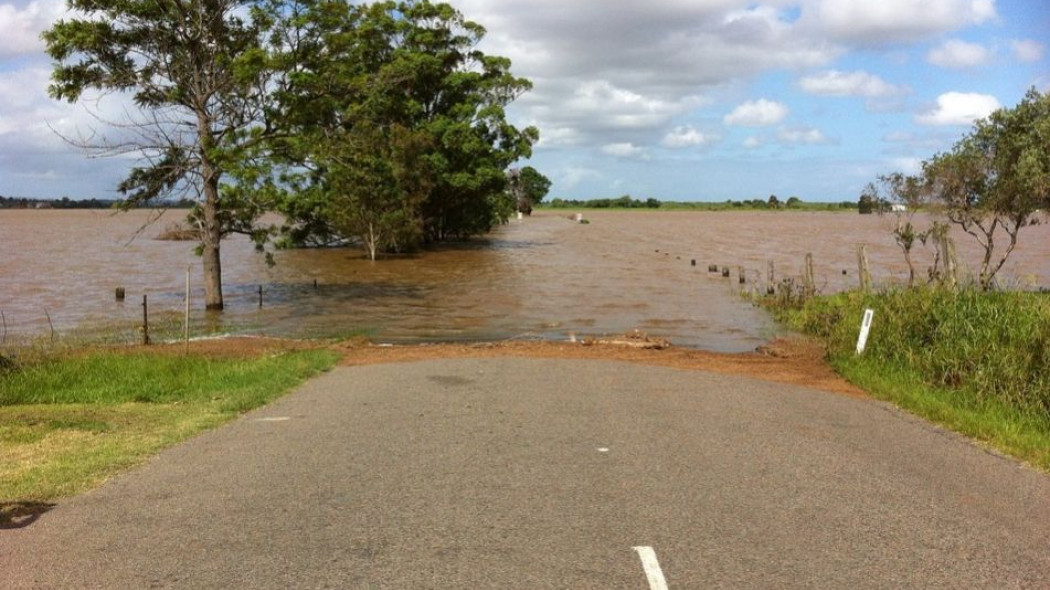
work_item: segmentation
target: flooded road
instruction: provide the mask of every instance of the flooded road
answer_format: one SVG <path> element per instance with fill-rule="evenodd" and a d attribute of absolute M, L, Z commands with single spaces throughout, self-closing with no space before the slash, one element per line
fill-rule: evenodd
<path fill-rule="evenodd" d="M 227 310 L 221 314 L 204 314 L 199 260 L 192 253 L 192 243 L 154 240 L 166 223 L 180 220 L 184 212 L 171 212 L 141 230 L 151 212 L 2 210 L 0 214 L 0 309 L 9 335 L 48 335 L 51 324 L 59 334 L 98 326 L 134 326 L 141 321 L 141 297 L 148 292 L 151 314 L 174 317 L 182 308 L 187 264 L 191 271 L 194 332 L 240 332 L 287 336 L 330 336 L 362 331 L 377 341 L 486 340 L 513 338 L 562 339 L 640 330 L 678 345 L 728 352 L 750 350 L 774 336 L 776 329 L 767 316 L 738 296 L 737 267 L 742 265 L 753 286 L 764 286 L 767 263 L 772 259 L 778 276 L 799 275 L 805 253 L 813 253 L 817 288 L 826 293 L 857 284 L 856 243 L 866 243 L 876 283 L 902 281 L 907 269 L 890 233 L 896 219 L 852 213 L 585 211 L 589 224 L 573 223 L 566 212 L 545 211 L 500 228 L 485 240 L 447 246 L 415 256 L 368 262 L 356 249 L 277 251 L 275 267 L 269 267 L 244 238 L 234 237 L 224 243 L 222 252 Z M 1050 285 L 1050 225 L 1025 229 L 1018 249 L 1004 271 L 1006 284 L 1027 288 Z M 957 236 L 962 257 L 976 264 L 975 252 L 966 236 Z M 711 264 L 732 268 L 731 280 L 707 272 Z M 125 287 L 128 301 L 115 303 L 114 289 Z M 258 305 L 258 286 L 263 286 L 263 308 Z"/>

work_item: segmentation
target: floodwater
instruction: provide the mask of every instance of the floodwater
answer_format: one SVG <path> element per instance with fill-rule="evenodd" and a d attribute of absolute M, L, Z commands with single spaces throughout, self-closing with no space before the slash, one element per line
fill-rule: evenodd
<path fill-rule="evenodd" d="M 183 212 L 169 212 L 143 229 L 152 212 L 0 210 L 0 308 L 7 335 L 42 336 L 53 327 L 58 334 L 95 325 L 135 325 L 142 320 L 141 295 L 149 294 L 150 312 L 173 315 L 183 310 L 186 270 L 190 267 L 193 330 L 293 336 L 327 336 L 363 331 L 377 341 L 493 340 L 511 338 L 562 339 L 639 331 L 685 346 L 728 352 L 750 350 L 777 335 L 769 317 L 739 296 L 740 288 L 763 288 L 769 260 L 779 278 L 800 274 L 805 255 L 812 252 L 817 286 L 824 293 L 857 284 L 857 244 L 865 243 L 876 283 L 900 282 L 907 275 L 904 260 L 892 237 L 893 216 L 861 216 L 854 213 L 587 211 L 588 224 L 573 223 L 567 212 L 544 211 L 496 230 L 486 239 L 373 263 L 351 249 L 277 251 L 276 265 L 270 268 L 247 240 L 236 236 L 223 243 L 222 255 L 227 309 L 219 315 L 204 313 L 200 262 L 192 253 L 192 243 L 155 240 L 166 223 L 180 220 Z M 1003 281 L 1012 287 L 1031 288 L 1050 286 L 1050 225 L 1028 227 L 1003 272 Z M 956 235 L 961 257 L 973 269 L 978 260 L 969 236 Z M 730 267 L 731 279 L 707 272 L 709 264 Z M 920 276 L 930 263 L 929 252 L 917 252 Z M 114 301 L 117 286 L 128 291 L 125 303 Z M 737 268 L 742 266 L 750 284 L 740 287 Z M 263 287 L 263 306 L 259 307 L 258 286 Z"/>

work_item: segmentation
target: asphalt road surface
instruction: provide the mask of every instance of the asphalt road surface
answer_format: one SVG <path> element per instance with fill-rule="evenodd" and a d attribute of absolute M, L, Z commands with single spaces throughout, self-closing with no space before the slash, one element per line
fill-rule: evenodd
<path fill-rule="evenodd" d="M 742 378 L 614 362 L 523 359 L 461 359 L 343 368 L 328 373 L 280 401 L 160 455 L 148 465 L 57 507 L 26 528 L 0 531 L 0 588 L 326 588 L 467 589 L 908 588 L 1050 588 L 1050 478 L 882 404 Z"/>

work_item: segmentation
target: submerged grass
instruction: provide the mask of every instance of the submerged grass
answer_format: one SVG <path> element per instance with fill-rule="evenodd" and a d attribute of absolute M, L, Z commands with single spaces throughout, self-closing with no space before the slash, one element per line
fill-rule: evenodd
<path fill-rule="evenodd" d="M 161 449 L 231 419 L 238 414 L 264 404 L 334 364 L 339 354 L 329 350 L 315 349 L 219 358 L 198 354 L 177 354 L 118 350 L 64 353 L 0 371 L 0 521 L 6 506 L 51 500 L 88 490 L 111 475 L 139 463 Z"/>
<path fill-rule="evenodd" d="M 825 340 L 831 364 L 847 378 L 875 395 L 929 419 L 970 436 L 1046 470 L 1050 470 L 1050 340 L 1050 296 L 1041 293 L 1015 292 L 984 293 L 974 289 L 902 288 L 871 294 L 851 292 L 813 298 L 785 305 L 767 302 L 779 319 L 800 330 Z M 854 351 L 864 309 L 874 309 L 875 317 L 865 353 L 859 357 Z"/>

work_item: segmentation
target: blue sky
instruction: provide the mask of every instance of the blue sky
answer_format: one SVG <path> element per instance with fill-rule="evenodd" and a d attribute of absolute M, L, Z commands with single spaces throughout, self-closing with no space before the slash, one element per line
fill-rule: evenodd
<path fill-rule="evenodd" d="M 626 195 L 673 200 L 715 200 L 797 196 L 816 201 L 855 200 L 866 183 L 882 172 L 915 171 L 920 161 L 948 148 L 978 119 L 998 106 L 1014 106 L 1031 86 L 1050 92 L 1050 11 L 1041 0 L 774 0 L 763 2 L 728 0 L 459 0 L 451 3 L 490 31 L 481 49 L 513 59 L 513 73 L 531 79 L 536 87 L 510 108 L 514 122 L 539 126 L 542 138 L 530 163 L 553 180 L 552 197 L 586 198 Z M 53 130 L 72 136 L 88 136 L 97 125 L 87 104 L 69 106 L 46 98 L 49 64 L 37 36 L 64 11 L 62 3 L 54 0 L 0 2 L 0 195 L 39 197 L 110 197 L 132 159 L 91 159 L 64 143 Z M 103 113 L 119 113 L 120 105 L 102 103 Z"/>

